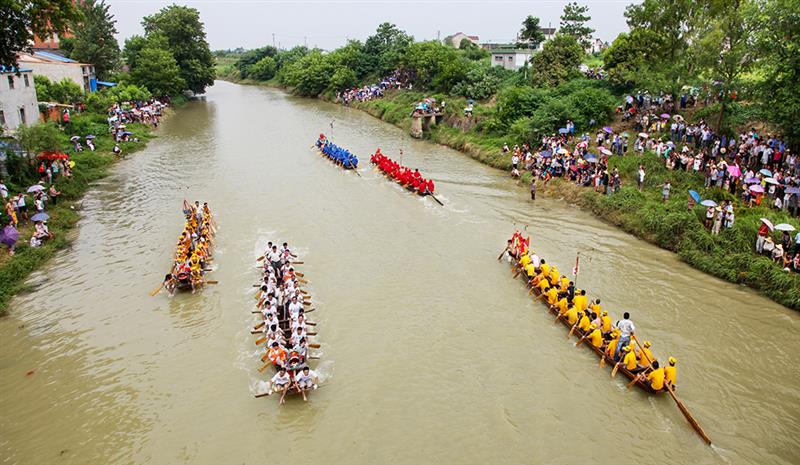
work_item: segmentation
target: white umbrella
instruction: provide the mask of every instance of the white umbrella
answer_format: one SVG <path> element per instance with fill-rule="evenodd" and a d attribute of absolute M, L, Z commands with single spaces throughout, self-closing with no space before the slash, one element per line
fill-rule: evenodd
<path fill-rule="evenodd" d="M 780 223 L 782 224 L 775 225 L 774 228 L 775 230 L 782 231 L 791 232 L 796 230 L 796 228 L 790 224 L 784 223 Z"/>
<path fill-rule="evenodd" d="M 649 136 L 647 133 L 641 132 L 640 134 L 639 132 L 639 137 L 646 138 L 650 137 Z"/>
<path fill-rule="evenodd" d="M 769 177 L 764 179 L 764 182 L 771 184 L 778 185 L 780 184 L 779 181 L 778 181 L 774 178 Z"/>
<path fill-rule="evenodd" d="M 44 190 L 44 187 L 41 185 L 37 184 L 32 186 L 27 189 L 27 193 L 30 193 L 42 191 Z"/>
<path fill-rule="evenodd" d="M 705 200 L 702 200 L 701 205 L 709 207 L 716 207 L 717 205 L 718 204 L 714 201 L 709 199 Z"/>
<path fill-rule="evenodd" d="M 568 152 L 569 151 L 564 148 L 560 148 L 557 152 L 559 154 L 567 154 Z"/>
<path fill-rule="evenodd" d="M 761 222 L 762 222 L 767 225 L 770 230 L 774 230 L 774 226 L 771 222 L 771 221 L 765 218 L 761 218 Z"/>
<path fill-rule="evenodd" d="M 605 155 L 612 155 L 612 152 L 608 149 L 604 147 L 601 147 L 599 151 Z"/>

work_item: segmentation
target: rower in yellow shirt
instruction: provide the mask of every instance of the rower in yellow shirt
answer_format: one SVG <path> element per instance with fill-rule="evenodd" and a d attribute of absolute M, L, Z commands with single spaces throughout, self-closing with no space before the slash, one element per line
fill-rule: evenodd
<path fill-rule="evenodd" d="M 537 284 L 537 286 L 540 292 L 540 294 L 546 292 L 550 285 L 547 279 L 545 278 L 541 278 Z"/>
<path fill-rule="evenodd" d="M 579 311 L 580 317 L 578 324 L 578 329 L 582 332 L 584 333 L 588 331 L 590 327 L 591 321 L 589 317 L 586 313 L 586 312 Z"/>
<path fill-rule="evenodd" d="M 608 344 L 606 351 L 606 355 L 614 359 L 614 355 L 616 352 L 616 348 L 619 341 L 620 333 L 618 330 L 614 329 L 611 333 L 611 339 Z"/>
<path fill-rule="evenodd" d="M 585 290 L 581 290 L 578 294 L 574 296 L 573 301 L 579 311 L 585 312 L 587 310 L 588 302 Z"/>
<path fill-rule="evenodd" d="M 677 370 L 676 366 L 677 360 L 673 357 L 669 357 L 668 361 L 669 365 L 664 369 L 665 375 L 665 380 L 674 388 L 676 385 Z"/>
<path fill-rule="evenodd" d="M 574 306 L 571 306 L 563 313 L 560 310 L 559 313 L 561 316 L 563 314 L 569 324 L 574 325 L 578 320 L 578 313 Z M 566 299 L 561 299 L 565 302 L 566 302 Z"/>
<path fill-rule="evenodd" d="M 652 365 L 653 369 L 646 377 L 647 382 L 649 383 L 651 388 L 656 391 L 659 391 L 664 388 L 665 374 L 665 370 L 659 367 L 658 361 L 653 361 Z M 644 376 L 643 372 L 640 376 Z"/>
<path fill-rule="evenodd" d="M 522 257 L 520 260 L 520 264 L 523 268 L 527 266 L 527 265 L 531 263 L 531 259 L 530 255 L 526 254 L 522 256 Z"/>
<path fill-rule="evenodd" d="M 635 352 L 632 348 L 630 344 L 627 344 L 624 349 L 625 354 L 621 362 L 629 372 L 634 373 L 638 373 L 646 369 L 646 368 L 638 365 L 637 357 Z"/>
<path fill-rule="evenodd" d="M 590 310 L 598 315 L 602 315 L 603 314 L 602 309 L 600 305 L 600 299 L 596 299 L 596 300 L 589 303 L 589 306 Z"/>
<path fill-rule="evenodd" d="M 555 305 L 558 301 L 558 294 L 557 290 L 553 287 L 550 287 L 545 294 L 549 305 Z"/>
<path fill-rule="evenodd" d="M 560 278 L 561 275 L 556 266 L 554 266 L 551 271 L 549 275 L 550 282 L 555 284 L 559 282 Z"/>
<path fill-rule="evenodd" d="M 589 341 L 594 347 L 599 348 L 602 346 L 603 340 L 602 334 L 599 328 L 594 324 L 590 325 L 591 332 L 588 336 Z"/>
<path fill-rule="evenodd" d="M 528 263 L 524 268 L 527 276 L 529 280 L 533 278 L 536 274 L 536 269 L 533 263 Z"/>
<path fill-rule="evenodd" d="M 656 360 L 652 353 L 650 349 L 651 345 L 650 341 L 645 341 L 640 355 L 640 359 L 643 366 L 648 367 L 650 366 L 652 362 L 656 362 Z"/>
<path fill-rule="evenodd" d="M 562 276 L 560 280 L 560 287 L 562 291 L 567 291 L 570 283 L 570 280 L 566 276 Z"/>
<path fill-rule="evenodd" d="M 541 259 L 539 268 L 544 276 L 549 276 L 551 270 L 550 265 L 546 263 L 544 259 Z"/>
<path fill-rule="evenodd" d="M 609 333 L 612 328 L 612 322 L 610 317 L 607 311 L 602 311 L 601 316 L 601 330 L 604 335 Z M 598 301 L 599 303 L 599 298 Z M 598 307 L 599 309 L 599 304 Z"/>

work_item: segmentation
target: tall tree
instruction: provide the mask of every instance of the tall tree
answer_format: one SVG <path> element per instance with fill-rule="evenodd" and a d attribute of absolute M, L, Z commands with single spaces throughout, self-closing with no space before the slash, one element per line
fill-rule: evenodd
<path fill-rule="evenodd" d="M 34 35 L 45 38 L 55 34 L 62 34 L 68 30 L 70 25 L 79 15 L 71 0 L 0 0 L 0 65 L 9 66 L 17 66 L 16 54 L 21 51 L 29 51 Z"/>
<path fill-rule="evenodd" d="M 375 34 L 367 38 L 364 44 L 363 50 L 370 61 L 369 66 L 371 72 L 376 72 L 380 74 L 384 74 L 393 71 L 400 62 L 409 46 L 413 42 L 413 38 L 400 29 L 396 25 L 386 22 L 379 25 Z"/>
<path fill-rule="evenodd" d="M 592 18 L 588 15 L 589 7 L 584 5 L 579 5 L 576 1 L 565 5 L 563 12 L 560 18 L 560 32 L 573 37 L 579 42 L 584 49 L 588 48 L 591 44 L 591 37 L 595 30 L 585 24 Z"/>
<path fill-rule="evenodd" d="M 98 78 L 105 79 L 118 68 L 120 61 L 120 51 L 118 42 L 114 36 L 117 32 L 115 25 L 116 21 L 109 11 L 109 5 L 105 5 L 105 0 L 98 2 L 94 0 L 85 0 L 78 3 L 82 18 L 74 23 L 72 28 L 75 36 L 70 57 L 79 61 L 93 64 Z"/>
<path fill-rule="evenodd" d="M 705 18 L 706 1 L 682 0 L 663 1 L 659 0 L 644 0 L 644 3 L 631 5 L 626 8 L 625 15 L 631 31 L 643 30 L 655 40 L 651 47 L 653 60 L 645 64 L 648 84 L 654 90 L 665 91 L 671 94 L 677 107 L 679 100 L 677 96 L 683 86 L 692 81 L 698 76 L 697 55 L 697 48 L 692 46 L 696 40 L 696 29 Z"/>
<path fill-rule="evenodd" d="M 580 76 L 579 67 L 584 55 L 584 50 L 573 36 L 559 33 L 550 41 L 546 42 L 541 52 L 533 56 L 532 63 L 532 78 L 534 86 L 556 86 Z"/>
<path fill-rule="evenodd" d="M 181 76 L 181 70 L 171 52 L 158 47 L 148 45 L 138 52 L 136 61 L 137 65 L 131 69 L 130 75 L 134 82 L 140 85 L 144 85 L 151 93 L 157 96 L 171 96 L 178 95 L 186 88 L 186 84 Z"/>
<path fill-rule="evenodd" d="M 150 16 L 145 17 L 142 22 L 146 35 L 161 34 L 167 39 L 168 46 L 180 70 L 181 76 L 185 82 L 188 90 L 197 93 L 203 93 L 206 87 L 213 84 L 215 76 L 214 60 L 207 42 L 203 24 L 200 20 L 199 13 L 196 9 L 183 6 L 171 5 Z"/>
<path fill-rule="evenodd" d="M 708 70 L 708 77 L 719 85 L 720 109 L 716 124 L 718 131 L 722 129 L 726 111 L 741 84 L 741 76 L 749 72 L 756 58 L 754 31 L 762 24 L 753 20 L 757 15 L 755 4 L 749 0 L 709 0 L 706 18 L 698 32 L 697 48 L 699 64 Z"/>
<path fill-rule="evenodd" d="M 540 25 L 540 18 L 529 15 L 523 20 L 522 27 L 518 35 L 518 39 L 517 46 L 521 48 L 526 47 L 532 49 L 537 49 L 542 42 L 544 42 L 545 38 Z"/>
<path fill-rule="evenodd" d="M 762 0 L 758 5 L 756 21 L 764 26 L 757 34 L 757 44 L 760 57 L 759 70 L 765 76 L 759 90 L 761 103 L 765 108 L 765 116 L 789 138 L 792 147 L 800 147 L 800 71 L 800 19 L 800 0 Z"/>

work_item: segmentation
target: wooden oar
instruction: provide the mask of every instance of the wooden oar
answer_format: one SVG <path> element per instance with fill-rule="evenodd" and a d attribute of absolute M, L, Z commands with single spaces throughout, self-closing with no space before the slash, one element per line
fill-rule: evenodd
<path fill-rule="evenodd" d="M 612 378 L 615 377 L 620 365 L 623 362 L 619 361 L 621 362 L 617 362 L 612 370 L 611 375 Z"/>
<path fill-rule="evenodd" d="M 590 335 L 588 333 L 582 337 L 578 342 L 576 342 L 574 346 L 577 347 L 583 343 L 585 339 Z"/>
<path fill-rule="evenodd" d="M 260 345 L 267 341 L 267 337 L 263 337 L 255 341 L 256 346 L 257 345 Z"/>
<path fill-rule="evenodd" d="M 568 339 L 570 338 L 573 333 L 575 329 L 578 326 L 578 322 L 575 322 L 577 323 L 573 325 L 568 333 L 567 338 Z"/>
<path fill-rule="evenodd" d="M 260 323 L 252 329 L 257 330 L 258 330 L 262 328 L 265 324 L 266 323 L 265 321 Z"/>
<path fill-rule="evenodd" d="M 630 389 L 638 380 L 638 375 L 636 376 L 634 376 L 634 378 L 631 382 L 626 385 L 626 389 Z"/>
<path fill-rule="evenodd" d="M 444 205 L 438 198 L 436 198 L 434 194 L 430 193 L 431 198 L 441 205 L 441 206 L 445 206 Z"/>
<path fill-rule="evenodd" d="M 164 287 L 164 283 L 162 283 L 159 287 L 149 293 L 150 296 L 154 296 Z"/>
<path fill-rule="evenodd" d="M 311 348 L 319 348 L 322 346 L 319 344 L 308 344 L 308 347 Z"/>
<path fill-rule="evenodd" d="M 300 277 L 304 277 L 305 276 L 304 273 L 299 272 L 295 271 L 295 275 Z"/>
<path fill-rule="evenodd" d="M 215 285 L 219 283 L 219 281 L 215 280 L 208 280 L 210 281 L 205 281 L 204 284 L 206 284 Z"/>
<path fill-rule="evenodd" d="M 264 260 L 265 258 L 265 256 L 263 255 L 259 257 L 255 260 L 258 262 L 260 262 Z"/>
<path fill-rule="evenodd" d="M 293 265 L 300 264 L 305 264 L 305 262 L 303 261 L 296 261 L 294 262 L 289 262 Z"/>
<path fill-rule="evenodd" d="M 605 359 L 605 354 L 603 354 L 599 363 L 600 368 L 604 368 L 606 364 Z"/>
<path fill-rule="evenodd" d="M 297 281 L 303 284 L 308 284 L 308 281 L 300 278 L 297 278 Z"/>

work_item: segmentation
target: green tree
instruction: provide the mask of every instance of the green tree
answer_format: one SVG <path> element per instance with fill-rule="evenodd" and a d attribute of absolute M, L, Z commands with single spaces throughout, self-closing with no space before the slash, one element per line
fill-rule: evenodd
<path fill-rule="evenodd" d="M 708 2 L 707 19 L 702 22 L 702 28 L 698 33 L 699 38 L 696 42 L 698 49 L 698 61 L 708 72 L 708 77 L 719 85 L 720 109 L 716 124 L 717 132 L 722 129 L 726 111 L 732 102 L 733 96 L 741 84 L 741 76 L 749 72 L 756 58 L 754 31 L 762 24 L 753 20 L 758 14 L 755 5 L 749 0 L 712 0 Z"/>
<path fill-rule="evenodd" d="M 434 84 L 437 89 L 445 91 L 464 78 L 469 68 L 469 62 L 462 57 L 456 49 L 444 45 L 437 41 L 413 42 L 408 48 L 400 64 L 404 67 L 416 71 L 416 81 L 423 86 Z"/>
<path fill-rule="evenodd" d="M 369 62 L 369 69 L 371 73 L 377 73 L 383 75 L 391 72 L 395 69 L 402 59 L 406 51 L 413 41 L 413 38 L 393 24 L 386 22 L 378 26 L 376 33 L 366 39 L 364 46 L 364 52 L 368 58 Z"/>
<path fill-rule="evenodd" d="M 147 35 L 156 34 L 163 35 L 167 40 L 168 46 L 180 70 L 180 75 L 185 83 L 187 89 L 195 93 L 203 93 L 206 87 L 213 84 L 215 76 L 214 60 L 207 42 L 203 24 L 200 20 L 199 13 L 196 9 L 183 6 L 171 5 L 150 16 L 144 17 L 142 24 Z"/>
<path fill-rule="evenodd" d="M 54 151 L 63 149 L 66 142 L 66 137 L 54 122 L 49 122 L 30 126 L 20 126 L 17 131 L 18 138 L 22 146 L 28 154 L 35 154 L 44 151 Z"/>
<path fill-rule="evenodd" d="M 262 81 L 267 81 L 273 78 L 275 75 L 277 67 L 275 60 L 269 56 L 265 56 L 256 63 L 250 66 L 247 74 L 249 78 Z"/>
<path fill-rule="evenodd" d="M 610 82 L 615 85 L 628 88 L 639 87 L 646 87 L 649 83 L 647 78 L 651 75 L 649 68 L 656 58 L 654 50 L 659 49 L 658 43 L 661 38 L 654 32 L 644 29 L 636 29 L 628 33 L 621 33 L 613 42 L 603 55 L 604 68 L 608 74 Z"/>
<path fill-rule="evenodd" d="M 546 42 L 541 52 L 534 55 L 531 65 L 532 82 L 536 86 L 548 86 L 553 87 L 580 76 L 579 66 L 584 55 L 584 50 L 574 37 L 559 33 L 550 41 Z"/>
<path fill-rule="evenodd" d="M 341 67 L 335 71 L 330 80 L 329 88 L 334 91 L 339 91 L 353 87 L 359 82 L 355 72 L 351 68 Z"/>
<path fill-rule="evenodd" d="M 282 68 L 279 77 L 282 83 L 294 88 L 294 91 L 301 95 L 308 96 L 316 96 L 320 94 L 329 87 L 331 77 L 335 72 L 336 68 L 333 62 L 326 57 L 318 50 L 313 50 L 298 60 L 294 61 Z"/>
<path fill-rule="evenodd" d="M 134 35 L 124 41 L 125 42 L 122 54 L 125 62 L 131 69 L 137 67 L 137 58 L 142 49 L 144 49 L 153 38 L 148 39 L 140 35 Z M 166 40 L 164 37 L 163 46 L 166 47 Z"/>
<path fill-rule="evenodd" d="M 153 94 L 157 96 L 173 96 L 178 95 L 186 88 L 186 84 L 181 75 L 181 71 L 175 59 L 169 51 L 148 46 L 140 51 L 136 56 L 136 67 L 131 69 L 131 77 L 135 82 L 144 86 Z"/>
<path fill-rule="evenodd" d="M 517 47 L 524 48 L 537 49 L 542 42 L 546 39 L 540 25 L 540 18 L 529 15 L 524 20 L 522 24 L 522 28 L 519 33 Z"/>
<path fill-rule="evenodd" d="M 589 7 L 584 5 L 580 5 L 576 2 L 572 2 L 565 5 L 563 12 L 560 18 L 560 33 L 572 36 L 579 42 L 584 49 L 588 48 L 591 44 L 591 36 L 594 30 L 585 24 L 592 18 L 588 15 Z"/>
<path fill-rule="evenodd" d="M 789 139 L 792 147 L 800 146 L 800 70 L 800 0 L 765 0 L 759 3 L 754 21 L 763 26 L 757 34 L 757 50 L 761 58 L 759 62 L 759 72 L 765 77 L 758 88 L 760 104 L 765 108 L 764 113 L 770 122 L 776 125 Z"/>
<path fill-rule="evenodd" d="M 52 84 L 50 80 L 45 76 L 36 74 L 38 75 L 34 75 L 34 83 L 38 102 L 53 102 L 51 91 Z"/>
<path fill-rule="evenodd" d="M 62 34 L 68 30 L 70 25 L 79 15 L 71 0 L 0 0 L 0 65 L 12 67 L 16 67 L 17 63 L 16 54 L 21 51 L 30 51 L 34 35 L 41 37 L 48 37 L 54 34 Z"/>
<path fill-rule="evenodd" d="M 248 78 L 251 70 L 250 68 L 261 60 L 266 57 L 276 57 L 278 51 L 275 47 L 269 46 L 264 47 L 244 52 L 234 64 L 235 68 L 238 70 L 240 78 L 244 79 Z M 276 64 L 276 70 L 277 68 L 277 62 Z"/>
<path fill-rule="evenodd" d="M 119 67 L 120 59 L 120 51 L 118 42 L 114 36 L 117 32 L 115 25 L 116 21 L 109 11 L 109 5 L 105 5 L 105 0 L 85 0 L 77 3 L 82 17 L 73 23 L 72 29 L 75 35 L 71 50 L 68 56 L 79 61 L 93 64 L 98 78 L 107 79 L 110 74 Z"/>
<path fill-rule="evenodd" d="M 645 0 L 640 4 L 633 4 L 626 8 L 625 15 L 632 34 L 637 30 L 644 30 L 654 40 L 650 47 L 653 59 L 646 63 L 646 67 L 641 72 L 648 82 L 648 86 L 653 90 L 664 91 L 672 95 L 675 105 L 679 103 L 678 94 L 683 86 L 695 80 L 698 76 L 697 55 L 697 47 L 693 46 L 697 39 L 696 34 L 697 27 L 706 19 L 707 2 L 690 0 L 674 0 L 667 2 L 659 0 Z"/>

